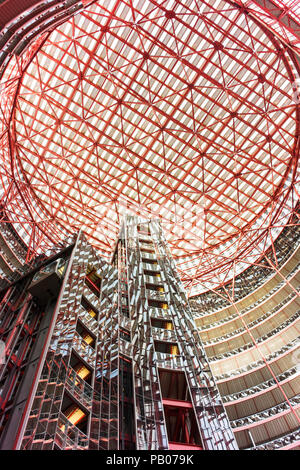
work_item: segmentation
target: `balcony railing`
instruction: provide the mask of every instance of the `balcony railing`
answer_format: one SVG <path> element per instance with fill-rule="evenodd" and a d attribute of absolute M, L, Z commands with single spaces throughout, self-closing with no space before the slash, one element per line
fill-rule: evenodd
<path fill-rule="evenodd" d="M 139 241 L 142 242 L 144 240 L 151 242 L 152 242 L 152 238 L 151 235 L 148 234 L 143 232 L 139 232 L 138 235 Z"/>
<path fill-rule="evenodd" d="M 298 295 L 293 292 L 288 296 L 281 302 L 272 309 L 264 314 L 258 318 L 254 320 L 247 325 L 249 329 L 254 327 L 265 320 L 273 315 L 278 311 L 291 300 Z M 231 332 L 221 336 L 206 341 L 202 341 L 202 344 L 205 346 L 218 343 L 238 335 L 240 333 L 246 333 L 245 327 L 241 327 Z M 296 290 L 300 292 L 300 287 Z M 200 332 L 201 334 L 201 329 Z"/>
<path fill-rule="evenodd" d="M 294 376 L 298 372 L 297 366 L 295 366 L 280 374 L 274 379 L 270 379 L 266 381 L 254 386 L 235 393 L 226 395 L 222 397 L 224 402 L 233 402 L 240 399 L 249 397 L 254 394 L 262 391 L 267 390 L 271 387 L 276 385 L 277 382 L 281 382 L 289 378 Z"/>
<path fill-rule="evenodd" d="M 182 356 L 178 355 L 173 355 L 165 353 L 160 352 L 156 352 L 155 355 L 156 355 L 156 359 L 157 365 L 158 367 L 174 369 L 180 370 L 184 370 L 184 364 L 183 366 Z"/>
<path fill-rule="evenodd" d="M 163 281 L 161 277 L 148 275 L 144 275 L 144 279 L 146 283 L 157 285 L 161 285 Z"/>
<path fill-rule="evenodd" d="M 260 343 L 272 337 L 278 333 L 282 330 L 290 325 L 299 318 L 300 309 L 297 312 L 280 325 L 272 330 L 266 334 L 256 339 L 256 343 Z M 250 348 L 254 347 L 254 343 L 251 342 L 244 345 L 238 348 L 223 353 L 218 355 L 213 356 L 209 356 L 209 360 L 212 361 L 217 361 L 240 353 L 245 351 Z"/>
<path fill-rule="evenodd" d="M 209 324 L 210 325 L 205 325 L 204 330 L 216 327 L 223 324 L 242 316 L 251 310 L 255 308 L 264 302 L 275 293 L 281 289 L 287 282 L 284 280 L 279 283 L 272 289 L 266 294 L 256 301 L 250 305 L 244 308 L 239 313 L 234 313 L 230 315 L 225 316 L 224 318 Z M 298 263 L 296 267 L 286 276 L 286 280 L 290 280 L 298 271 L 300 267 L 300 263 Z M 193 308 L 194 316 L 197 318 L 204 317 L 208 314 L 212 315 L 217 311 L 217 307 L 214 311 L 210 312 L 202 312 L 200 316 Z"/>
<path fill-rule="evenodd" d="M 167 309 L 152 307 L 149 310 L 150 317 L 158 319 L 168 320 L 172 320 L 172 316 L 171 315 Z"/>
<path fill-rule="evenodd" d="M 66 388 L 71 392 L 74 397 L 78 400 L 88 409 L 90 409 L 93 397 L 93 388 L 84 380 L 77 374 L 75 370 L 69 367 L 67 374 L 66 383 Z"/>
<path fill-rule="evenodd" d="M 55 437 L 55 442 L 60 448 L 65 450 L 70 449 L 74 450 L 75 449 L 82 450 L 88 448 L 89 441 L 88 436 L 81 431 L 67 419 L 65 415 L 60 411 L 58 418 L 58 422 L 57 429 Z"/>
<path fill-rule="evenodd" d="M 148 299 L 162 301 L 160 302 L 164 302 L 166 301 L 165 292 L 161 292 L 150 289 L 146 289 L 146 294 Z"/>
<path fill-rule="evenodd" d="M 5 253 L 7 257 L 15 267 L 23 268 L 24 262 L 25 261 L 21 260 L 21 259 L 8 242 L 3 234 L 0 229 L 0 249 Z"/>
<path fill-rule="evenodd" d="M 11 262 L 7 256 L 3 251 L 0 251 L 0 266 L 5 275 L 11 276 L 14 272 L 15 271 L 17 271 L 17 269 Z"/>
<path fill-rule="evenodd" d="M 144 263 L 148 263 L 147 262 L 146 260 L 150 260 L 157 261 L 157 257 L 156 253 L 141 252 L 141 255 L 143 259 L 145 259 Z"/>
<path fill-rule="evenodd" d="M 254 414 L 244 417 L 231 421 L 231 425 L 233 428 L 245 426 L 261 421 L 290 409 L 289 402 L 283 402 L 270 408 Z M 296 396 L 288 400 L 292 406 L 296 406 L 300 404 L 300 395 L 296 395 Z"/>
<path fill-rule="evenodd" d="M 177 340 L 176 335 L 174 330 L 170 330 L 162 328 L 154 327 L 152 327 L 152 333 L 153 339 L 161 341 L 169 341 L 176 342 Z"/>
<path fill-rule="evenodd" d="M 146 250 L 146 251 L 149 250 L 153 250 L 153 244 L 151 243 L 144 243 L 140 241 L 139 246 L 139 247 L 141 251 Z"/>
<path fill-rule="evenodd" d="M 300 447 L 300 429 L 297 429 L 297 430 L 268 442 L 261 444 L 259 444 L 254 447 L 252 447 L 245 450 L 276 450 L 281 448 L 292 444 L 296 442 L 298 442 Z"/>
<path fill-rule="evenodd" d="M 95 363 L 96 357 L 96 353 L 94 349 L 84 341 L 82 337 L 80 336 L 78 332 L 74 332 L 73 342 L 73 346 L 74 348 L 81 357 L 89 364 L 90 364 L 93 368 Z"/>
<path fill-rule="evenodd" d="M 216 381 L 221 381 L 225 379 L 229 379 L 233 377 L 250 371 L 265 365 L 265 361 L 262 359 L 251 363 L 243 367 L 236 369 L 232 370 L 232 371 L 215 376 Z M 286 353 L 296 348 L 299 340 L 294 340 L 289 343 L 278 350 L 271 354 L 266 357 L 266 361 L 269 362 L 276 359 Z"/>
<path fill-rule="evenodd" d="M 216 407 L 220 407 L 223 405 L 222 400 L 217 390 L 210 390 L 205 387 L 201 389 L 202 388 L 195 387 L 195 389 L 191 389 L 192 394 L 195 405 L 198 409 L 198 410 L 209 409 L 213 406 Z"/>
<path fill-rule="evenodd" d="M 98 328 L 99 328 L 97 320 L 90 315 L 84 308 L 80 308 L 79 311 L 79 318 L 82 322 L 92 333 L 97 334 Z"/>
<path fill-rule="evenodd" d="M 242 299 L 261 286 L 274 275 L 275 271 L 269 265 L 266 261 L 266 267 L 260 267 L 254 266 L 249 268 L 238 276 L 235 281 L 235 300 L 236 302 Z M 286 227 L 276 241 L 275 246 L 278 266 L 279 270 L 293 255 L 299 246 L 300 242 L 300 231 L 299 226 L 295 226 L 291 225 Z M 230 300 L 225 298 L 223 288 L 218 296 L 218 292 L 207 292 L 200 295 L 197 299 L 195 298 L 192 303 L 195 317 L 206 315 L 210 312 L 214 312 L 218 310 L 230 306 Z M 269 259 L 273 259 L 273 254 L 271 250 L 267 254 Z"/>
<path fill-rule="evenodd" d="M 27 252 L 25 248 L 21 246 L 21 245 L 14 237 L 10 230 L 7 228 L 5 223 L 1 223 L 1 228 L 0 226 L 1 233 L 7 245 L 9 245 L 14 254 L 19 260 L 21 264 L 24 264 L 26 259 Z"/>
<path fill-rule="evenodd" d="M 148 270 L 157 272 L 158 274 L 160 271 L 160 266 L 157 264 L 148 263 L 143 261 L 142 263 L 143 267 L 144 270 Z"/>

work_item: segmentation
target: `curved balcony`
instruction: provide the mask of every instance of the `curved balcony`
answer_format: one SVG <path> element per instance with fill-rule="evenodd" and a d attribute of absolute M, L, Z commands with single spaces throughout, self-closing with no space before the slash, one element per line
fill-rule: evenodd
<path fill-rule="evenodd" d="M 7 257 L 5 253 L 3 251 L 1 252 L 0 253 L 0 267 L 5 276 L 11 277 L 13 275 L 16 270 L 16 268 L 10 261 Z"/>
<path fill-rule="evenodd" d="M 269 418 L 273 416 L 277 415 L 290 409 L 288 402 L 283 402 L 279 404 L 272 407 L 251 415 L 239 418 L 231 421 L 231 426 L 234 428 L 247 426 L 255 423 Z M 293 407 L 300 408 L 300 394 L 288 400 Z"/>
<path fill-rule="evenodd" d="M 240 301 L 248 296 L 252 297 L 255 292 L 272 277 L 276 275 L 267 262 L 265 267 L 252 266 L 239 275 L 235 281 L 235 302 Z M 300 243 L 300 226 L 287 226 L 282 232 L 278 239 L 274 242 L 277 257 L 278 269 L 281 270 L 288 261 L 293 259 L 296 251 L 299 247 Z M 192 302 L 195 317 L 204 316 L 211 312 L 214 313 L 217 311 L 230 306 L 229 299 L 223 297 L 225 293 L 223 289 L 217 290 L 214 292 L 208 292 L 194 298 Z M 271 249 L 267 254 L 268 258 L 276 263 Z M 261 264 L 264 264 L 262 259 Z"/>
<path fill-rule="evenodd" d="M 293 299 L 298 298 L 297 293 L 293 292 L 284 299 L 284 300 L 270 310 L 265 313 L 249 323 L 245 321 L 249 330 L 254 329 L 258 327 L 262 327 L 264 322 L 266 325 L 266 320 L 271 319 L 271 318 L 275 320 L 279 315 L 275 315 L 284 307 L 290 308 Z M 237 339 L 237 337 L 248 333 L 243 324 L 243 326 L 221 336 L 215 337 L 211 339 L 206 341 L 202 341 L 203 346 L 207 347 L 208 346 L 217 345 L 225 341 L 232 339 Z M 203 338 L 203 331 L 199 331 L 201 338 Z M 299 287 L 296 291 L 300 291 Z"/>
<path fill-rule="evenodd" d="M 208 292 L 199 296 L 196 302 L 191 301 L 196 324 L 217 383 L 240 449 L 251 448 L 251 438 L 258 445 L 254 448 L 281 448 L 285 445 L 295 447 L 298 443 L 289 441 L 285 436 L 292 435 L 298 423 L 296 417 L 284 397 L 283 390 L 297 415 L 300 413 L 299 372 L 295 363 L 294 353 L 298 348 L 300 303 L 297 294 L 300 290 L 300 230 L 293 227 L 284 230 L 277 242 L 276 251 L 279 263 L 277 271 L 266 266 L 261 268 L 253 266 L 237 277 L 235 281 L 235 298 L 233 303 L 226 299 L 226 292 L 220 289 L 215 292 Z"/>
<path fill-rule="evenodd" d="M 298 429 L 299 429 L 299 423 L 298 418 L 300 415 L 300 409 L 298 405 L 297 408 L 293 407 L 294 413 L 290 408 L 279 413 L 259 421 L 256 421 L 251 424 L 244 426 L 233 428 L 234 434 L 240 449 L 246 449 L 250 447 L 258 446 L 261 444 L 272 441 L 278 438 L 289 434 Z"/>
<path fill-rule="evenodd" d="M 291 448 L 296 446 L 300 446 L 300 429 L 296 430 L 282 436 L 267 442 L 257 445 L 254 447 L 250 447 L 245 450 L 276 450 L 283 449 L 288 447 Z"/>
<path fill-rule="evenodd" d="M 271 281 L 269 286 L 266 285 L 261 288 L 262 292 L 258 299 L 256 299 L 251 296 L 249 298 L 249 304 L 243 307 L 242 301 L 235 306 L 239 309 L 239 314 L 237 313 L 235 308 L 231 304 L 222 309 L 213 311 L 209 313 L 204 313 L 196 318 L 195 319 L 196 324 L 200 329 L 200 331 L 205 331 L 235 321 L 239 316 L 243 316 L 249 312 L 263 306 L 264 302 L 268 304 L 274 301 L 274 303 L 281 302 L 282 296 L 286 296 L 286 290 L 291 292 L 291 288 L 286 283 L 280 276 L 276 275 Z M 300 263 L 297 263 L 289 273 L 284 278 L 296 288 L 300 285 L 300 275 L 299 271 L 300 267 Z M 195 316 L 195 310 L 194 312 L 194 318 Z"/>
<path fill-rule="evenodd" d="M 254 371 L 259 369 L 265 367 L 265 362 L 261 359 L 250 363 L 246 365 L 221 374 L 214 374 L 216 381 L 219 383 L 223 381 L 231 380 L 234 378 L 238 378 L 243 374 L 249 374 Z M 280 358 L 288 353 L 293 353 L 298 347 L 298 338 L 297 338 L 286 344 L 279 349 L 274 352 L 270 354 L 266 355 L 266 360 L 269 364 L 273 361 L 281 359 Z M 214 364 L 211 364 L 212 371 L 214 368 Z"/>
<path fill-rule="evenodd" d="M 244 398 L 229 402 L 224 403 L 229 418 L 234 424 L 235 432 L 240 432 L 250 427 L 253 431 L 254 427 L 261 426 L 261 423 L 273 423 L 273 427 L 276 427 L 276 421 L 279 417 L 284 420 L 285 413 L 291 413 L 295 420 L 294 411 L 298 409 L 300 413 L 299 405 L 292 402 L 299 392 L 300 377 L 299 374 L 297 374 L 281 381 L 279 387 L 276 382 L 267 389 L 257 392 Z M 293 403 L 293 412 L 288 403 L 289 402 Z M 282 409 L 281 405 L 287 406 Z"/>
<path fill-rule="evenodd" d="M 0 229 L 0 249 L 1 249 L 4 254 L 5 252 L 6 257 L 15 268 L 22 268 L 25 262 L 20 259 L 17 252 L 14 252 L 13 248 L 11 246 L 7 241 L 3 235 Z"/>
<path fill-rule="evenodd" d="M 1 223 L 0 230 L 0 243 L 2 247 L 3 242 L 9 250 L 16 259 L 20 266 L 21 265 L 25 264 L 27 253 L 27 249 L 23 246 L 23 242 L 17 240 L 17 235 L 14 235 L 11 229 L 8 228 L 5 223 Z"/>
<path fill-rule="evenodd" d="M 294 290 L 283 281 L 266 294 L 258 301 L 255 302 L 243 309 L 239 310 L 239 314 L 236 310 L 233 314 L 226 316 L 222 319 L 211 322 L 207 324 L 199 325 L 199 321 L 196 323 L 200 333 L 204 339 L 208 338 L 212 335 L 216 336 L 218 330 L 224 331 L 228 330 L 228 334 L 234 332 L 243 325 L 241 318 L 247 323 L 251 323 L 269 311 L 275 311 L 292 297 L 297 295 Z M 299 291 L 300 281 L 300 262 L 296 269 L 288 280 L 297 292 Z M 212 313 L 210 316 L 213 317 Z"/>
<path fill-rule="evenodd" d="M 235 280 L 235 302 L 251 302 L 254 295 L 260 297 L 259 292 L 260 288 L 264 289 L 266 283 L 270 284 L 271 288 L 275 287 L 273 278 L 276 277 L 276 273 L 267 262 L 266 267 L 252 266 L 239 275 Z M 297 258 L 296 254 L 300 246 L 300 227 L 291 226 L 284 229 L 279 239 L 275 241 L 275 246 L 277 257 L 277 269 L 282 272 L 285 277 L 294 269 Z M 213 292 L 209 291 L 199 296 L 192 299 L 191 304 L 195 318 L 205 316 L 211 313 L 215 313 L 231 306 L 231 304 L 225 293 L 224 289 L 220 288 Z M 272 250 L 267 254 L 268 258 L 276 263 L 273 259 Z M 282 279 L 279 277 L 277 283 Z"/>
<path fill-rule="evenodd" d="M 299 373 L 296 365 L 286 371 L 276 376 L 276 379 L 272 378 L 261 383 L 235 393 L 230 394 L 222 396 L 223 402 L 227 405 L 234 405 L 235 401 L 247 399 L 252 398 L 253 395 L 263 392 L 266 392 L 272 388 L 277 386 L 276 380 L 279 383 L 291 378 Z"/>
<path fill-rule="evenodd" d="M 277 327 L 273 329 L 264 335 L 256 339 L 256 343 L 259 344 L 266 341 L 271 339 L 285 329 L 289 327 L 295 323 L 299 320 L 299 316 L 300 310 L 296 310 L 298 311 L 289 318 Z M 246 351 L 252 348 L 256 348 L 253 342 L 249 342 L 238 348 L 213 356 L 208 356 L 209 360 L 212 362 L 218 361 L 233 356 L 237 355 Z"/>

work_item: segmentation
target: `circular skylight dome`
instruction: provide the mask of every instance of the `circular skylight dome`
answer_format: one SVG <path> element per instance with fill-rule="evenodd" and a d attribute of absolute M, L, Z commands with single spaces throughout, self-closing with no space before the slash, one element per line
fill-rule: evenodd
<path fill-rule="evenodd" d="M 91 242 L 107 257 L 111 254 L 123 213 L 138 214 L 144 217 L 160 217 L 169 246 L 184 279 L 197 278 L 200 260 L 205 259 L 206 269 L 215 269 L 224 255 L 234 258 L 251 243 L 273 213 L 279 214 L 280 196 L 292 183 L 295 158 L 295 138 L 297 131 L 297 104 L 292 100 L 293 76 L 289 56 L 272 37 L 241 10 L 226 1 L 206 2 L 155 2 L 119 2 L 99 2 L 67 22 L 49 35 L 24 72 L 15 103 L 14 137 L 15 155 L 25 181 L 29 184 L 37 202 L 63 230 L 71 233 L 82 227 Z"/>

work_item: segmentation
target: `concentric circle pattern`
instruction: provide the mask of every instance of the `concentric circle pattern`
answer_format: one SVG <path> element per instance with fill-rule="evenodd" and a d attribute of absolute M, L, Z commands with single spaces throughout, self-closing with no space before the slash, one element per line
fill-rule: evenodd
<path fill-rule="evenodd" d="M 288 54 L 280 49 L 276 41 L 242 11 L 226 1 L 200 2 L 190 1 L 134 1 L 98 2 L 51 33 L 25 71 L 17 97 L 15 112 L 15 150 L 25 179 L 49 216 L 70 233 L 82 227 L 91 241 L 105 256 L 111 254 L 123 213 L 136 213 L 146 217 L 160 217 L 171 249 L 183 277 L 191 280 L 197 272 L 199 256 L 205 254 L 207 266 L 214 268 L 214 254 L 227 250 L 238 240 L 238 249 L 251 243 L 252 227 L 258 230 L 264 222 L 262 215 L 276 203 L 292 170 L 296 129 L 296 105 L 292 98 L 293 79 Z"/>

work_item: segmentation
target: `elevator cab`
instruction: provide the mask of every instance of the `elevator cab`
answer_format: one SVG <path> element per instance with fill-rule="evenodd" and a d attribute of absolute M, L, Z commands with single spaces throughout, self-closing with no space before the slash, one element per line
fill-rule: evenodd
<path fill-rule="evenodd" d="M 67 264 L 67 260 L 63 258 L 60 258 L 44 266 L 35 274 L 28 289 L 29 293 L 39 301 L 39 303 L 46 304 L 49 299 L 57 297 L 59 293 L 61 286 L 62 280 L 64 276 L 66 269 Z"/>

